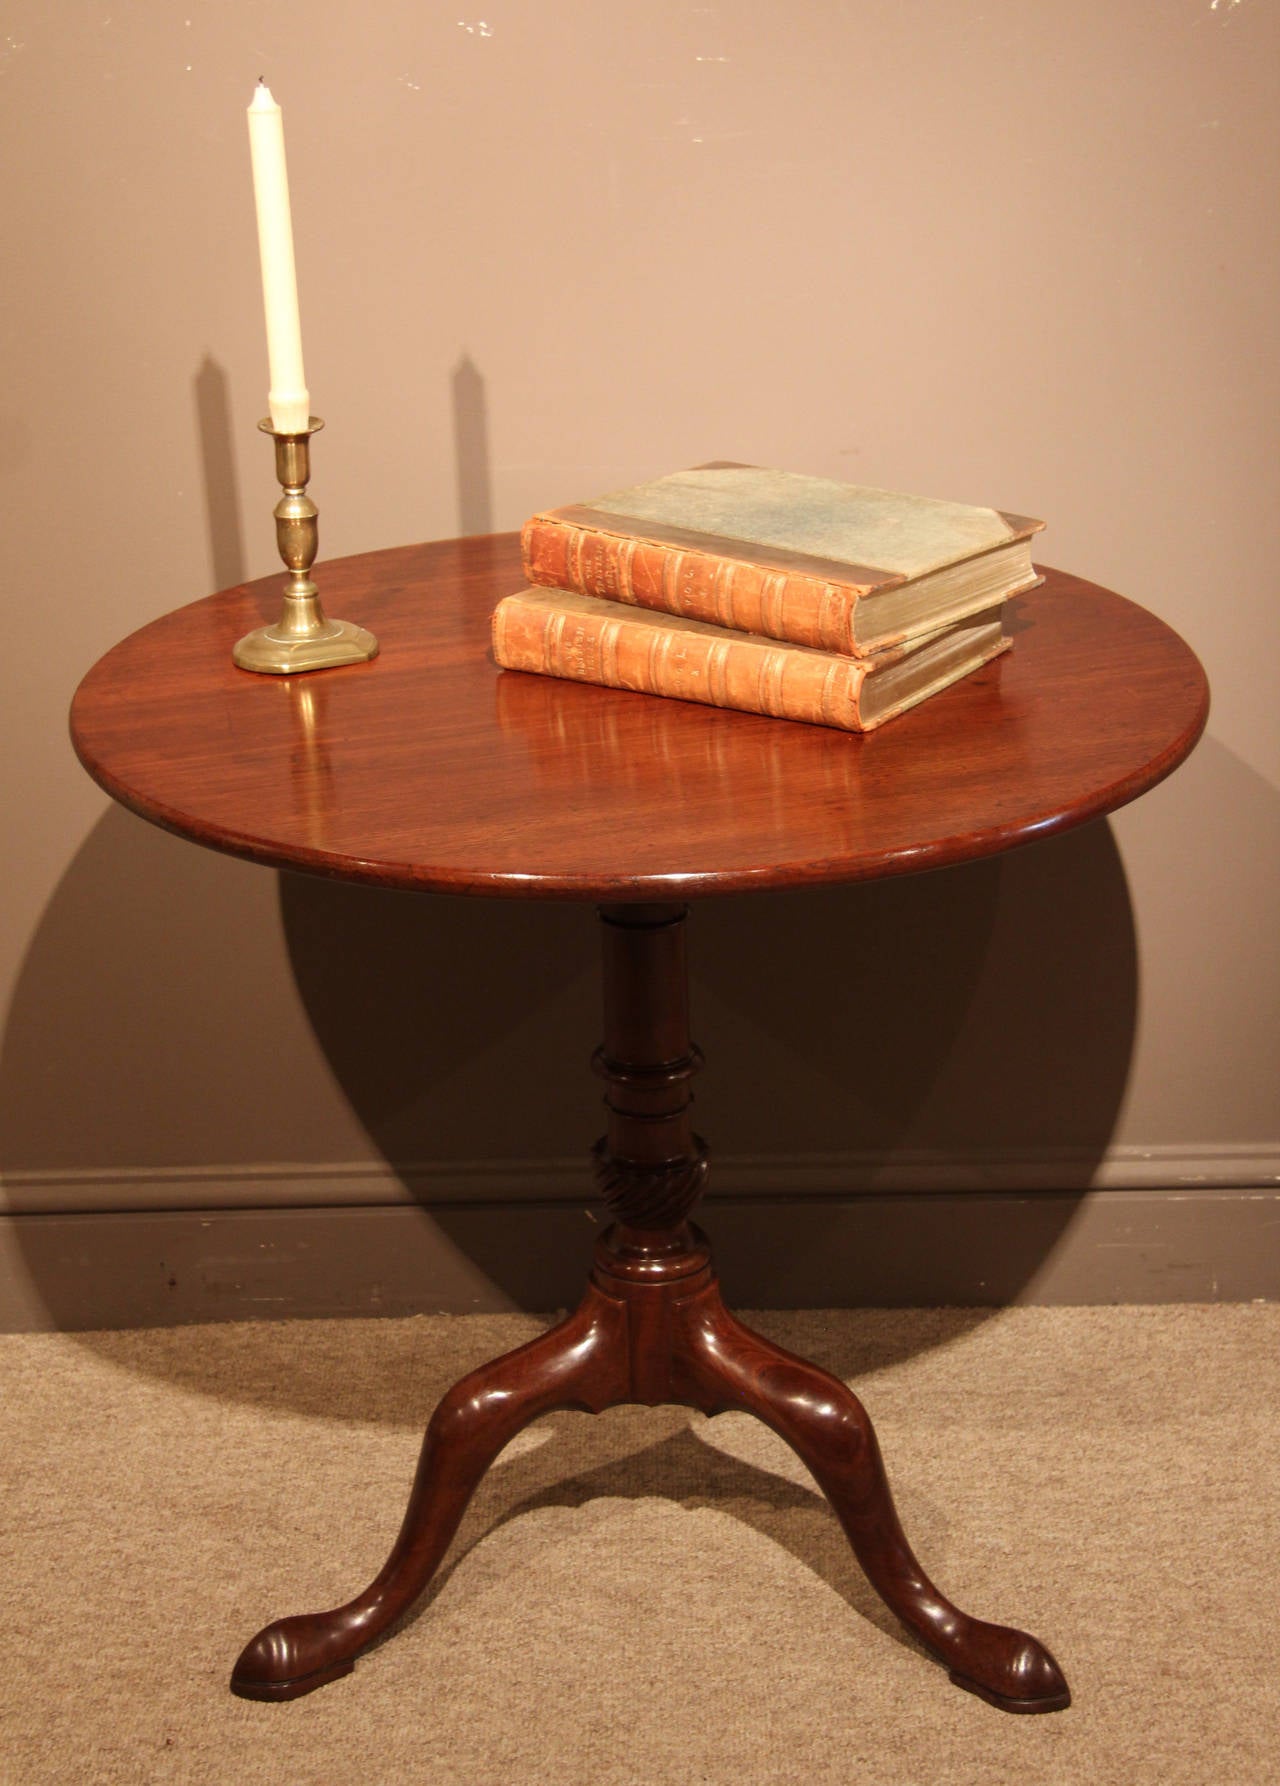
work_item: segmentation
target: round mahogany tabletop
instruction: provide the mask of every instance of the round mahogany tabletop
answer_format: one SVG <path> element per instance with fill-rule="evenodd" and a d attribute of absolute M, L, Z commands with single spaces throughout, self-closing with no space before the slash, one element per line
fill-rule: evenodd
<path fill-rule="evenodd" d="M 1062 830 L 1119 807 L 1161 780 L 1192 750 L 1208 715 L 1207 681 L 1193 652 L 1158 618 L 1116 594 L 1058 571 L 1009 607 L 1010 653 L 866 736 L 498 669 L 489 650 L 489 616 L 498 599 L 523 585 L 517 535 L 495 535 L 382 550 L 320 565 L 315 573 L 327 613 L 371 627 L 382 649 L 370 663 L 292 677 L 251 674 L 232 666 L 234 641 L 279 612 L 283 573 L 203 599 L 150 623 L 108 652 L 83 680 L 72 705 L 72 738 L 83 764 L 110 795 L 147 819 L 197 842 L 272 865 L 390 886 L 459 893 L 650 902 L 751 889 L 847 881 L 957 863 Z"/>

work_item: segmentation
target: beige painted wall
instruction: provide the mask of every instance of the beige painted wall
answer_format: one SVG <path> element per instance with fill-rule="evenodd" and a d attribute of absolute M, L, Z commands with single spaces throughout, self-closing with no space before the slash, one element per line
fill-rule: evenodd
<path fill-rule="evenodd" d="M 7 0 L 0 15 L 7 373 L 0 397 L 5 619 L 1 758 L 7 867 L 0 936 L 0 1161 L 12 1210 L 395 1197 L 408 1159 L 457 1200 L 492 1161 L 574 1159 L 594 1127 L 595 944 L 586 910 L 399 899 L 300 882 L 194 850 L 108 808 L 66 745 L 65 709 L 78 677 L 118 636 L 171 606 L 274 566 L 265 366 L 244 108 L 260 72 L 285 106 L 309 385 L 328 428 L 315 450 L 324 555 L 519 523 L 528 512 L 712 457 L 738 458 L 1045 515 L 1044 558 L 1125 591 L 1169 620 L 1203 656 L 1215 694 L 1209 737 L 1178 776 L 1107 825 L 971 870 L 883 888 L 707 906 L 694 927 L 696 1021 L 710 1058 L 699 1114 L 733 1185 L 797 1182 L 818 1155 L 837 1182 L 990 1184 L 1030 1160 L 1056 1185 L 1274 1184 L 1278 1165 L 1275 899 L 1280 861 L 1275 480 L 1277 13 L 1259 0 L 892 0 L 628 5 L 486 0 L 484 18 L 422 0 L 284 6 L 259 0 Z M 516 1088 L 506 1116 L 486 1102 L 497 1079 Z"/>

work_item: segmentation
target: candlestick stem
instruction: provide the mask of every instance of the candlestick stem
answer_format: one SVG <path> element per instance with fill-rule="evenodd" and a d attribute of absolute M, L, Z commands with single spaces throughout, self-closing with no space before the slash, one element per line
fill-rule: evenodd
<path fill-rule="evenodd" d="M 322 419 L 312 416 L 305 430 L 279 432 L 268 417 L 257 425 L 274 440 L 276 476 L 284 491 L 274 510 L 278 550 L 288 570 L 280 619 L 273 625 L 257 629 L 238 641 L 232 655 L 237 667 L 258 673 L 291 674 L 367 661 L 378 652 L 378 642 L 371 633 L 353 623 L 328 619 L 324 614 L 317 587 L 310 574 L 318 549 L 318 509 L 306 490 L 310 477 L 310 436 L 324 426 Z"/>

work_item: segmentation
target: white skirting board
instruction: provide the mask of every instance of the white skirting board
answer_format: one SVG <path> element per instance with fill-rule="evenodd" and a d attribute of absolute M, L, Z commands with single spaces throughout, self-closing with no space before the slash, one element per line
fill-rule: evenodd
<path fill-rule="evenodd" d="M 576 1301 L 595 1238 L 608 1220 L 582 1161 L 452 1163 L 394 1171 L 380 1163 L 8 1175 L 0 1223 L 0 1330 L 89 1329 L 235 1319 L 554 1309 Z M 714 1191 L 695 1215 L 712 1234 L 726 1294 L 738 1306 L 923 1306 L 1280 1299 L 1280 1151 L 1116 1149 L 1100 1163 L 1068 1159 L 814 1156 L 713 1162 Z"/>

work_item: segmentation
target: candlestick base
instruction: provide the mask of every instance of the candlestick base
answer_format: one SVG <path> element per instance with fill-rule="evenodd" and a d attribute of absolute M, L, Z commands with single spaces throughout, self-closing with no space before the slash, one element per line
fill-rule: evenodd
<path fill-rule="evenodd" d="M 289 571 L 279 621 L 257 629 L 239 640 L 232 652 L 233 661 L 239 668 L 256 673 L 288 675 L 364 662 L 378 654 L 378 641 L 369 631 L 351 622 L 326 619 L 320 604 L 317 587 L 309 575 L 318 547 L 317 507 L 305 491 L 310 477 L 310 436 L 324 426 L 322 419 L 312 416 L 305 430 L 278 432 L 268 417 L 259 423 L 260 430 L 274 437 L 277 478 L 285 491 L 274 510 L 279 551 Z"/>
<path fill-rule="evenodd" d="M 322 619 L 316 631 L 302 636 L 287 632 L 282 624 L 259 628 L 242 638 L 233 649 L 233 661 L 240 668 L 258 673 L 291 674 L 367 661 L 376 655 L 379 648 L 377 639 L 368 631 L 351 622 Z"/>

